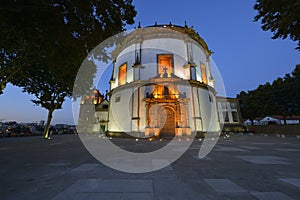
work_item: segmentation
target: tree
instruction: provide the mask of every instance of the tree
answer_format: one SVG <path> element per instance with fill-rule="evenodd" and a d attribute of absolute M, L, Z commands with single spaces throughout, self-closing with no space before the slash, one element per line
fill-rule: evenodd
<path fill-rule="evenodd" d="M 33 60 L 30 61 L 26 60 L 30 58 L 26 58 L 20 59 L 19 55 L 20 55 L 22 51 L 23 53 L 27 50 L 23 40 L 18 40 L 22 34 L 23 33 L 19 32 L 15 29 L 17 27 L 8 26 L 4 24 L 6 23 L 0 23 L 1 37 L 0 43 L 0 47 L 2 47 L 0 50 L 0 70 L 1 68 L 0 75 L 0 95 L 2 94 L 4 89 L 5 89 L 7 83 L 14 78 L 17 74 L 21 72 L 22 68 L 32 63 Z M 16 33 L 13 36 L 12 33 Z M 16 46 L 18 46 L 18 49 L 16 49 Z M 23 64 L 22 64 L 18 62 L 23 62 Z"/>
<path fill-rule="evenodd" d="M 87 55 L 89 51 L 106 38 L 124 30 L 124 25 L 134 23 L 134 19 L 136 12 L 132 4 L 132 0 L 93 0 L 81 1 L 59 0 L 46 0 L 38 1 L 34 0 L 20 1 L 15 1 L 5 0 L 0 2 L 0 32 L 1 36 L 0 43 L 0 76 L 1 86 L 9 82 L 15 85 L 23 88 L 23 91 L 34 95 L 36 99 L 32 100 L 35 104 L 39 105 L 48 110 L 48 116 L 45 128 L 44 135 L 47 139 L 53 112 L 57 109 L 61 109 L 65 98 L 71 96 L 73 86 L 76 75 L 81 63 Z M 93 75 L 96 70 L 95 66 L 91 63 L 90 74 Z M 87 86 L 92 86 L 90 82 Z"/>
<path fill-rule="evenodd" d="M 285 120 L 287 116 L 296 115 L 300 115 L 300 97 L 299 93 L 300 89 L 300 65 L 296 65 L 296 67 L 291 74 L 286 74 L 284 78 L 278 78 L 270 84 L 271 83 L 267 83 L 263 85 L 259 85 L 256 89 L 246 92 L 242 91 L 236 96 L 239 98 L 242 116 L 251 120 L 252 121 L 257 117 L 262 117 L 268 115 L 282 115 Z"/>
<path fill-rule="evenodd" d="M 285 77 L 286 86 L 285 86 L 289 92 L 289 96 L 288 97 L 290 100 L 290 105 L 289 109 L 292 115 L 300 115 L 300 92 L 299 94 L 300 88 L 300 65 L 298 64 L 292 72 L 291 75 L 288 76 L 288 78 Z"/>
<path fill-rule="evenodd" d="M 250 119 L 253 126 L 253 121 L 258 115 L 257 109 L 254 109 L 252 108 L 257 106 L 255 105 L 257 101 L 254 100 L 253 95 L 254 97 L 253 92 L 249 92 L 241 91 L 237 96 L 237 97 L 239 100 L 240 109 L 243 117 L 247 119 Z"/>
<path fill-rule="evenodd" d="M 282 38 L 283 39 L 289 38 L 294 41 L 298 42 L 296 49 L 300 51 L 300 2 L 297 0 L 257 0 L 253 8 L 258 11 L 258 14 L 255 16 L 254 21 L 259 21 L 261 18 L 261 24 L 262 24 L 261 28 L 265 31 L 270 31 L 274 33 L 272 39 Z"/>
<path fill-rule="evenodd" d="M 260 116 L 264 116 L 267 115 L 272 112 L 273 106 L 272 108 L 272 103 L 271 92 L 272 92 L 270 83 L 267 83 L 263 85 L 260 85 L 254 90 L 246 92 L 243 91 L 238 94 L 237 97 L 239 100 L 240 105 L 243 118 L 244 117 L 250 119 L 252 123 L 254 119 Z"/>

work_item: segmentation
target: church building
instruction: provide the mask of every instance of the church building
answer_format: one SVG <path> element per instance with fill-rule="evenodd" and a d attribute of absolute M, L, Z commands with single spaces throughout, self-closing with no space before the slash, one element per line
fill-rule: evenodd
<path fill-rule="evenodd" d="M 113 66 L 112 75 L 110 81 L 110 88 L 107 98 L 102 98 L 100 102 L 97 96 L 94 131 L 103 131 L 110 135 L 122 135 L 127 134 L 136 137 L 192 136 L 203 133 L 220 131 L 220 118 L 218 114 L 217 105 L 216 91 L 214 87 L 214 79 L 211 73 L 210 64 L 210 57 L 212 52 L 208 47 L 206 43 L 192 27 L 184 26 L 178 26 L 171 24 L 155 25 L 144 28 L 139 27 L 126 36 L 123 42 L 117 45 L 113 53 Z M 83 107 L 86 103 L 84 98 L 81 106 Z"/>

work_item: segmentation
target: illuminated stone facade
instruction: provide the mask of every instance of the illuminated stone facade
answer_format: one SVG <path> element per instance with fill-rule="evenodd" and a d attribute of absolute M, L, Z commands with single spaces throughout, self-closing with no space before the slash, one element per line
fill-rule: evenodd
<path fill-rule="evenodd" d="M 216 93 L 214 87 L 214 80 L 212 77 L 210 69 L 210 58 L 211 52 L 204 41 L 192 28 L 170 25 L 156 25 L 151 27 L 137 29 L 127 36 L 122 44 L 118 45 L 114 53 L 114 59 L 112 76 L 110 82 L 110 103 L 108 113 L 108 125 L 107 130 L 109 134 L 122 133 L 126 133 L 138 137 L 161 136 L 187 136 L 209 131 L 216 132 L 220 130 L 216 104 Z"/>

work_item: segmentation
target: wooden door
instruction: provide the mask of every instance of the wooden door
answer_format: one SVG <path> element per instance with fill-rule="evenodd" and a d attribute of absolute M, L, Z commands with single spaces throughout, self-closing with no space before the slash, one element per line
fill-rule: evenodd
<path fill-rule="evenodd" d="M 173 110 L 169 108 L 165 108 L 164 110 L 162 109 L 160 113 L 160 127 L 161 129 L 160 134 L 164 136 L 174 136 L 175 134 L 175 116 Z"/>

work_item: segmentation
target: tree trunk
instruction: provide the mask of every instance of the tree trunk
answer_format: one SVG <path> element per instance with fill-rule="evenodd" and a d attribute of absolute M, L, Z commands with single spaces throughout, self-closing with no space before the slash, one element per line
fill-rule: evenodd
<path fill-rule="evenodd" d="M 52 118 L 52 113 L 54 112 L 54 108 L 53 110 L 48 110 L 48 115 L 46 125 L 45 123 L 44 133 L 43 135 L 45 139 L 49 139 L 49 131 L 50 125 Z"/>

